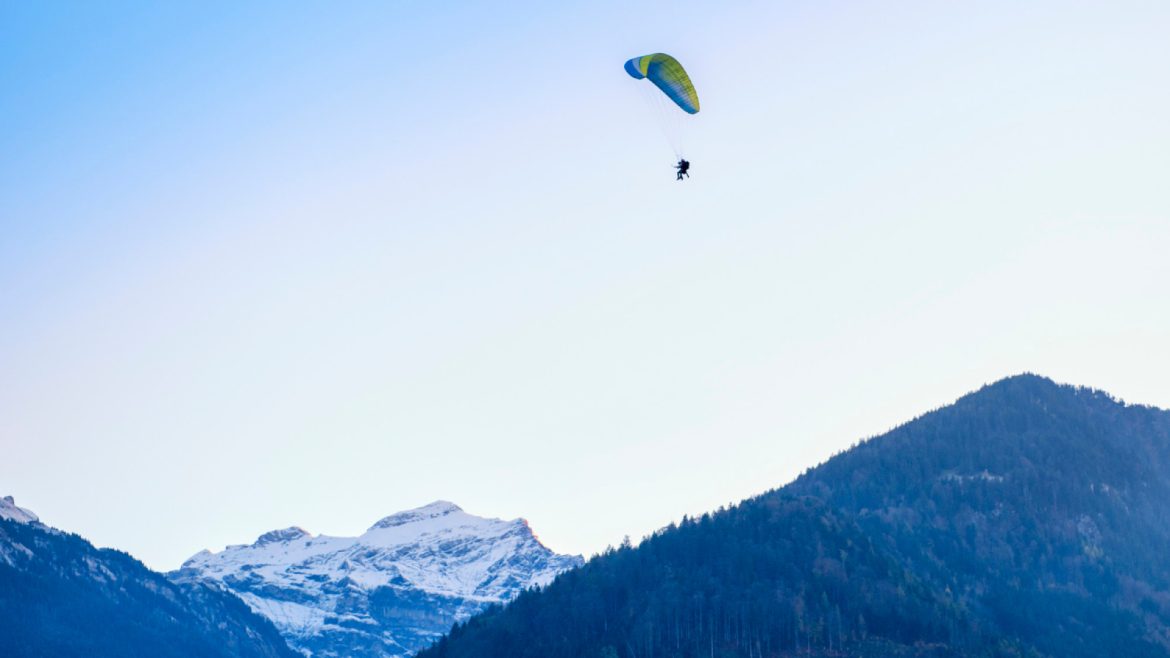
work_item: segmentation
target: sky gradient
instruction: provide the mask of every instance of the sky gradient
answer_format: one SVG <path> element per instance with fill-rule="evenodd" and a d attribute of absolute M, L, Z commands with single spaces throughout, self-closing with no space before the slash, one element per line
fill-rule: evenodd
<path fill-rule="evenodd" d="M 847 2 L 775 3 L 191 3 L 0 3 L 0 492 L 59 526 L 168 570 L 200 549 L 251 541 L 264 530 L 292 525 L 330 534 L 355 535 L 386 514 L 443 498 L 484 516 L 525 517 L 550 548 L 585 554 L 780 484 L 836 452 L 992 380 L 1027 370 L 1107 390 L 1128 400 L 1170 407 L 1170 39 L 1170 3 L 1131 1 Z M 703 103 L 684 135 L 693 178 L 675 183 L 670 150 L 622 65 L 630 56 L 669 51 L 687 66 Z"/>

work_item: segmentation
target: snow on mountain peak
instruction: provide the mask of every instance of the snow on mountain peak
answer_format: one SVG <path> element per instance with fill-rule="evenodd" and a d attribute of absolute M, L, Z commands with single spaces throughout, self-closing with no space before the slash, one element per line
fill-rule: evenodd
<path fill-rule="evenodd" d="M 299 527 L 293 527 L 270 531 L 260 536 L 252 546 L 257 547 L 273 543 L 284 543 L 313 536 L 309 532 Z"/>
<path fill-rule="evenodd" d="M 0 499 L 0 519 L 12 520 L 21 523 L 39 523 L 39 519 L 36 514 L 27 509 L 16 506 L 12 496 L 5 496 Z"/>
<path fill-rule="evenodd" d="M 547 585 L 559 572 L 583 564 L 580 556 L 558 555 L 540 543 L 522 518 L 509 521 L 473 516 L 447 500 L 387 516 L 359 537 L 313 536 L 297 526 L 265 533 L 253 545 L 235 545 L 215 554 L 204 550 L 190 558 L 171 578 L 215 583 L 234 592 L 254 610 L 272 620 L 295 648 L 317 655 L 406 656 L 426 646 L 457 622 L 493 603 L 508 601 L 528 587 Z"/>
<path fill-rule="evenodd" d="M 385 517 L 373 525 L 370 530 L 400 526 L 463 512 L 462 508 L 450 502 L 440 500 L 414 509 L 401 512 Z"/>

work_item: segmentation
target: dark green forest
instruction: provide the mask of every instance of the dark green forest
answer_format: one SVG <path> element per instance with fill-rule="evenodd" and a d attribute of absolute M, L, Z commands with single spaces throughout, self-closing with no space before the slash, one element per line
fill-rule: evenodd
<path fill-rule="evenodd" d="M 832 458 L 786 486 L 732 506 L 664 528 L 636 545 L 610 549 L 550 584 L 462 623 L 418 658 L 615 658 L 841 656 L 1167 657 L 1170 648 L 1170 412 L 1126 404 L 1098 391 L 1059 385 L 1039 376 L 1023 375 L 998 382 Z"/>
<path fill-rule="evenodd" d="M 238 597 L 199 585 L 176 585 L 123 552 L 96 548 L 82 538 L 42 526 L 0 519 L 0 653 L 6 658 L 53 656 L 141 658 L 293 658 L 300 655 L 291 651 L 272 624 L 252 612 Z"/>

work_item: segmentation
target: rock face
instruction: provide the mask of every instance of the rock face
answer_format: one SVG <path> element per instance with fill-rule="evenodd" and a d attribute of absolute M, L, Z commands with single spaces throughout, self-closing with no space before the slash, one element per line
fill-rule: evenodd
<path fill-rule="evenodd" d="M 394 657 L 407 655 L 427 646 L 453 625 L 492 604 L 511 600 L 524 589 L 549 583 L 558 573 L 583 564 L 579 556 L 558 555 L 541 544 L 523 519 L 508 521 L 476 517 L 448 502 L 441 501 L 383 518 L 359 537 L 315 536 L 297 527 L 263 533 L 254 544 L 230 546 L 220 553 L 199 552 L 170 577 L 179 582 L 194 581 L 217 584 L 235 593 L 254 610 L 272 621 L 293 647 L 312 657 L 349 656 Z"/>
<path fill-rule="evenodd" d="M 275 627 L 228 593 L 198 583 L 176 584 L 123 552 L 97 548 L 80 537 L 43 525 L 31 511 L 17 507 L 11 497 L 0 498 L 0 655 L 9 658 L 153 656 L 159 658 L 202 656 L 210 658 L 296 658 Z"/>
<path fill-rule="evenodd" d="M 5 496 L 0 499 L 0 519 L 10 520 L 21 523 L 38 524 L 39 522 L 37 515 L 26 509 L 16 506 L 12 496 Z"/>

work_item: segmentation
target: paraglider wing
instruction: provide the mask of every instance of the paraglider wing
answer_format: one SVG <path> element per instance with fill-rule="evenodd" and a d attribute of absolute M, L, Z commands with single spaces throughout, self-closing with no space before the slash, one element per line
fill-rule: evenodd
<path fill-rule="evenodd" d="M 676 104 L 683 110 L 690 114 L 696 114 L 699 110 L 699 99 L 690 78 L 680 63 L 672 56 L 662 53 L 656 53 L 631 59 L 626 62 L 625 69 L 629 75 L 637 79 L 648 79 L 653 83 Z"/>

